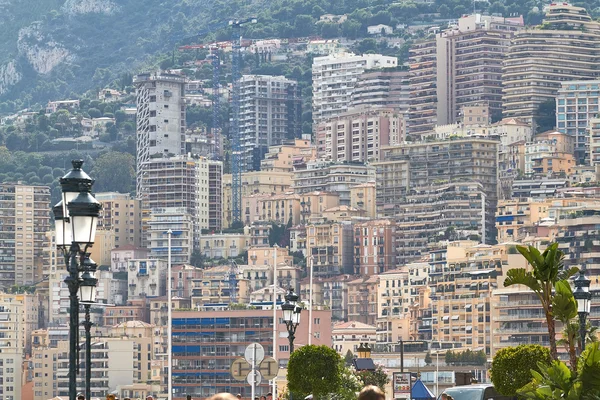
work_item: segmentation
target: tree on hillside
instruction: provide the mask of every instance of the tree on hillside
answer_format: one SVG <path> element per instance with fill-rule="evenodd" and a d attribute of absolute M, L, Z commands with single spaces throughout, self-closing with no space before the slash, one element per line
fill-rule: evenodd
<path fill-rule="evenodd" d="M 95 160 L 93 168 L 90 175 L 97 179 L 94 188 L 95 192 L 110 191 L 114 191 L 122 193 L 129 193 L 133 191 L 135 186 L 135 168 L 134 170 L 135 161 L 134 157 L 130 154 L 112 151 L 103 154 Z"/>

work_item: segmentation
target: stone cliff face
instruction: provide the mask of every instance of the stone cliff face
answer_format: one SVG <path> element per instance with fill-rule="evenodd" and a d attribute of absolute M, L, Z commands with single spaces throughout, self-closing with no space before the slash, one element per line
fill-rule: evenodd
<path fill-rule="evenodd" d="M 37 73 L 44 75 L 50 73 L 56 66 L 65 61 L 69 61 L 73 59 L 73 55 L 61 44 L 55 41 L 47 34 L 42 33 L 41 27 L 41 23 L 34 23 L 31 26 L 21 29 L 19 33 L 18 46 L 19 56 L 24 57 Z"/>
<path fill-rule="evenodd" d="M 71 16 L 82 14 L 95 13 L 99 13 L 103 14 L 110 15 L 116 12 L 120 8 L 116 4 L 111 1 L 107 0 L 66 0 L 62 8 L 62 11 Z"/>
<path fill-rule="evenodd" d="M 16 65 L 14 61 L 8 63 L 0 66 L 0 95 L 6 93 L 10 88 L 12 86 L 19 82 L 22 78 L 22 74 L 18 71 Z"/>

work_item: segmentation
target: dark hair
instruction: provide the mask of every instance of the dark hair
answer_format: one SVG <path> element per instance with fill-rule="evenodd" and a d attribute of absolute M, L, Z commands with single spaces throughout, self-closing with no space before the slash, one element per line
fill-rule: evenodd
<path fill-rule="evenodd" d="M 378 386 L 370 385 L 365 387 L 364 387 L 359 394 L 357 400 L 385 400 L 385 394 Z"/>

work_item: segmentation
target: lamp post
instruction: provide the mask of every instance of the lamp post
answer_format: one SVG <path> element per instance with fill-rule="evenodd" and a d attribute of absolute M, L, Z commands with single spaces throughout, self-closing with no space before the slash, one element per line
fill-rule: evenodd
<path fill-rule="evenodd" d="M 290 349 L 290 356 L 294 350 L 294 342 L 296 329 L 300 322 L 300 316 L 302 308 L 298 303 L 299 297 L 298 295 L 294 293 L 293 289 L 290 287 L 285 297 L 285 301 L 282 305 L 283 317 L 288 332 L 288 336 Z"/>
<path fill-rule="evenodd" d="M 591 309 L 591 293 L 589 289 L 591 281 L 585 276 L 586 266 L 584 263 L 583 266 L 574 282 L 575 290 L 573 294 L 577 302 L 578 307 L 580 342 L 581 340 L 581 352 L 585 351 L 586 331 L 586 321 Z"/>
<path fill-rule="evenodd" d="M 90 254 L 86 252 L 85 257 L 82 263 L 83 271 L 81 278 L 79 289 L 79 295 L 80 303 L 84 305 L 85 315 L 85 320 L 83 324 L 85 329 L 86 337 L 86 343 L 85 364 L 86 368 L 85 373 L 85 383 L 86 399 L 91 399 L 91 327 L 93 324 L 90 319 L 90 308 L 92 304 L 96 303 L 96 289 L 97 281 L 95 274 L 98 265 L 90 258 Z"/>
<path fill-rule="evenodd" d="M 62 200 L 53 207 L 53 212 L 55 217 L 56 243 L 57 247 L 63 254 L 68 275 L 65 280 L 69 290 L 70 308 L 69 335 L 70 346 L 69 353 L 69 400 L 76 400 L 76 377 L 78 364 L 79 306 L 78 294 L 88 294 L 93 277 L 86 275 L 82 268 L 87 249 L 94 244 L 97 222 L 101 205 L 91 194 L 91 189 L 94 182 L 81 168 L 83 164 L 83 160 L 72 160 L 73 169 L 60 179 Z M 83 293 L 79 289 L 85 278 L 86 284 Z"/>
<path fill-rule="evenodd" d="M 367 343 L 361 343 L 357 349 L 357 354 L 358 358 L 364 359 L 367 358 L 371 358 L 371 349 Z"/>

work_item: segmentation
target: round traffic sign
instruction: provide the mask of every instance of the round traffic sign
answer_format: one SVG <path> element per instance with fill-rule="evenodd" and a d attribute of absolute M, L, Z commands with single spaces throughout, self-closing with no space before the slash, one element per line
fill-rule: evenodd
<path fill-rule="evenodd" d="M 262 377 L 259 371 L 257 370 L 253 371 L 251 371 L 248 373 L 247 382 L 251 385 L 259 385 L 262 381 Z M 253 379 L 253 375 L 254 377 L 254 382 Z"/>
<path fill-rule="evenodd" d="M 240 357 L 233 361 L 230 369 L 232 377 L 236 380 L 240 381 L 244 381 L 248 375 L 251 370 L 250 365 L 244 358 Z"/>
<path fill-rule="evenodd" d="M 264 379 L 269 380 L 275 378 L 278 374 L 278 364 L 276 360 L 272 357 L 266 357 L 259 365 L 258 369 Z"/>
<path fill-rule="evenodd" d="M 264 358 L 265 354 L 264 349 L 262 345 L 258 343 L 249 344 L 245 350 L 245 358 L 247 362 L 251 365 L 257 366 Z"/>

